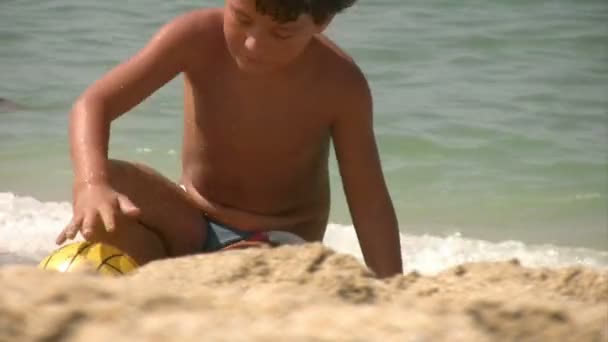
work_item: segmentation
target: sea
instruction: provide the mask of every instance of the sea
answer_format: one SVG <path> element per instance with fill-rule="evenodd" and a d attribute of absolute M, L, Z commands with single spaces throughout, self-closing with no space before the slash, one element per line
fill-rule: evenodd
<path fill-rule="evenodd" d="M 385 176 L 399 221 L 405 269 L 431 274 L 464 262 L 518 260 L 531 267 L 561 267 L 581 265 L 608 270 L 608 0 L 491 1 L 359 0 L 353 7 L 336 16 L 325 33 L 355 59 L 367 77 L 374 97 L 374 126 Z M 161 1 L 25 0 L 1 0 L 0 5 L 0 97 L 17 104 L 0 103 L 0 264 L 34 264 L 55 248 L 54 238 L 69 220 L 71 212 L 71 169 L 68 150 L 68 114 L 74 100 L 85 88 L 117 64 L 139 51 L 160 26 L 182 13 L 202 7 L 223 6 L 224 1 L 198 0 Z M 179 177 L 182 124 L 182 79 L 178 77 L 112 125 L 110 157 L 147 163 L 172 179 Z M 330 156 L 332 203 L 330 222 L 324 243 L 338 251 L 362 257 L 345 198 L 334 154 Z"/>

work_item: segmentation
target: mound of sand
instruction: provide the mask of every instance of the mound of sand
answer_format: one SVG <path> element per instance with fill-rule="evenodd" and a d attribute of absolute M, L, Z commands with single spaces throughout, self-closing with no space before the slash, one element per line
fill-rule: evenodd
<path fill-rule="evenodd" d="M 586 268 L 532 269 L 523 267 L 517 262 L 464 264 L 434 276 L 421 276 L 416 272 L 380 281 L 353 257 L 336 253 L 318 243 L 269 249 L 252 249 L 156 261 L 122 278 L 107 278 L 89 273 L 62 274 L 37 270 L 31 266 L 5 266 L 0 268 L 0 341 L 347 341 L 608 341 L 608 275 Z"/>

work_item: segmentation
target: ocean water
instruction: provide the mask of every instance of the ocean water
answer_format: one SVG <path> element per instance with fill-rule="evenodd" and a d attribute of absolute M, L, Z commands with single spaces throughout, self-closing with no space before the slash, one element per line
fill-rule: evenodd
<path fill-rule="evenodd" d="M 608 3 L 604 0 L 502 1 L 421 1 L 377 0 L 361 2 L 334 20 L 326 33 L 356 60 L 369 79 L 375 102 L 375 127 L 385 174 L 399 219 L 405 267 L 432 273 L 465 261 L 520 259 L 530 266 L 561 266 L 577 264 L 608 268 Z M 53 239 L 70 217 L 70 169 L 67 140 L 67 116 L 73 100 L 94 80 L 142 47 L 158 27 L 180 13 L 200 7 L 221 5 L 223 1 L 151 1 L 142 2 L 70 0 L 26 1 L 0 1 L 0 96 L 20 104 L 20 110 L 0 109 L 0 263 L 35 262 L 54 248 Z M 145 162 L 173 179 L 179 175 L 182 119 L 181 82 L 178 78 L 112 125 L 111 157 Z M 335 159 L 331 156 L 332 202 L 331 222 L 324 242 L 337 249 L 361 257 L 344 197 Z"/>

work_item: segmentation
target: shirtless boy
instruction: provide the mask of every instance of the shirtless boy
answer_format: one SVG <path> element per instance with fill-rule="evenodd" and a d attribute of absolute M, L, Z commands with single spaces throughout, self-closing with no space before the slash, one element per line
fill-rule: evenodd
<path fill-rule="evenodd" d="M 321 241 L 325 233 L 330 205 L 328 162 L 330 138 L 334 146 L 349 208 L 366 264 L 381 278 L 402 272 L 398 224 L 382 171 L 373 131 L 371 95 L 366 79 L 351 58 L 322 34 L 334 15 L 352 5 L 356 0 L 226 0 L 224 8 L 196 10 L 178 17 L 162 27 L 141 51 L 127 61 L 116 67 L 84 91 L 73 106 L 70 119 L 71 154 L 74 172 L 73 195 L 73 218 L 56 240 L 60 244 L 80 234 L 87 240 L 106 242 L 122 249 L 141 264 L 157 259 L 218 250 L 225 246 L 224 236 L 228 234 L 230 241 L 264 238 L 267 231 L 289 232 L 307 241 Z M 177 185 L 145 165 L 108 159 L 110 123 L 181 73 L 184 77 L 184 130 L 181 177 Z"/>

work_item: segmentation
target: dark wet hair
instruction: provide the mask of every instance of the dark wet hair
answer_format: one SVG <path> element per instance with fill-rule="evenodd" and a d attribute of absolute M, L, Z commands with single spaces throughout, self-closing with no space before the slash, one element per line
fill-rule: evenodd
<path fill-rule="evenodd" d="M 316 24 L 320 24 L 332 16 L 352 6 L 358 0 L 256 0 L 256 9 L 259 13 L 271 16 L 280 23 L 284 23 L 296 20 L 302 14 L 310 14 Z"/>

